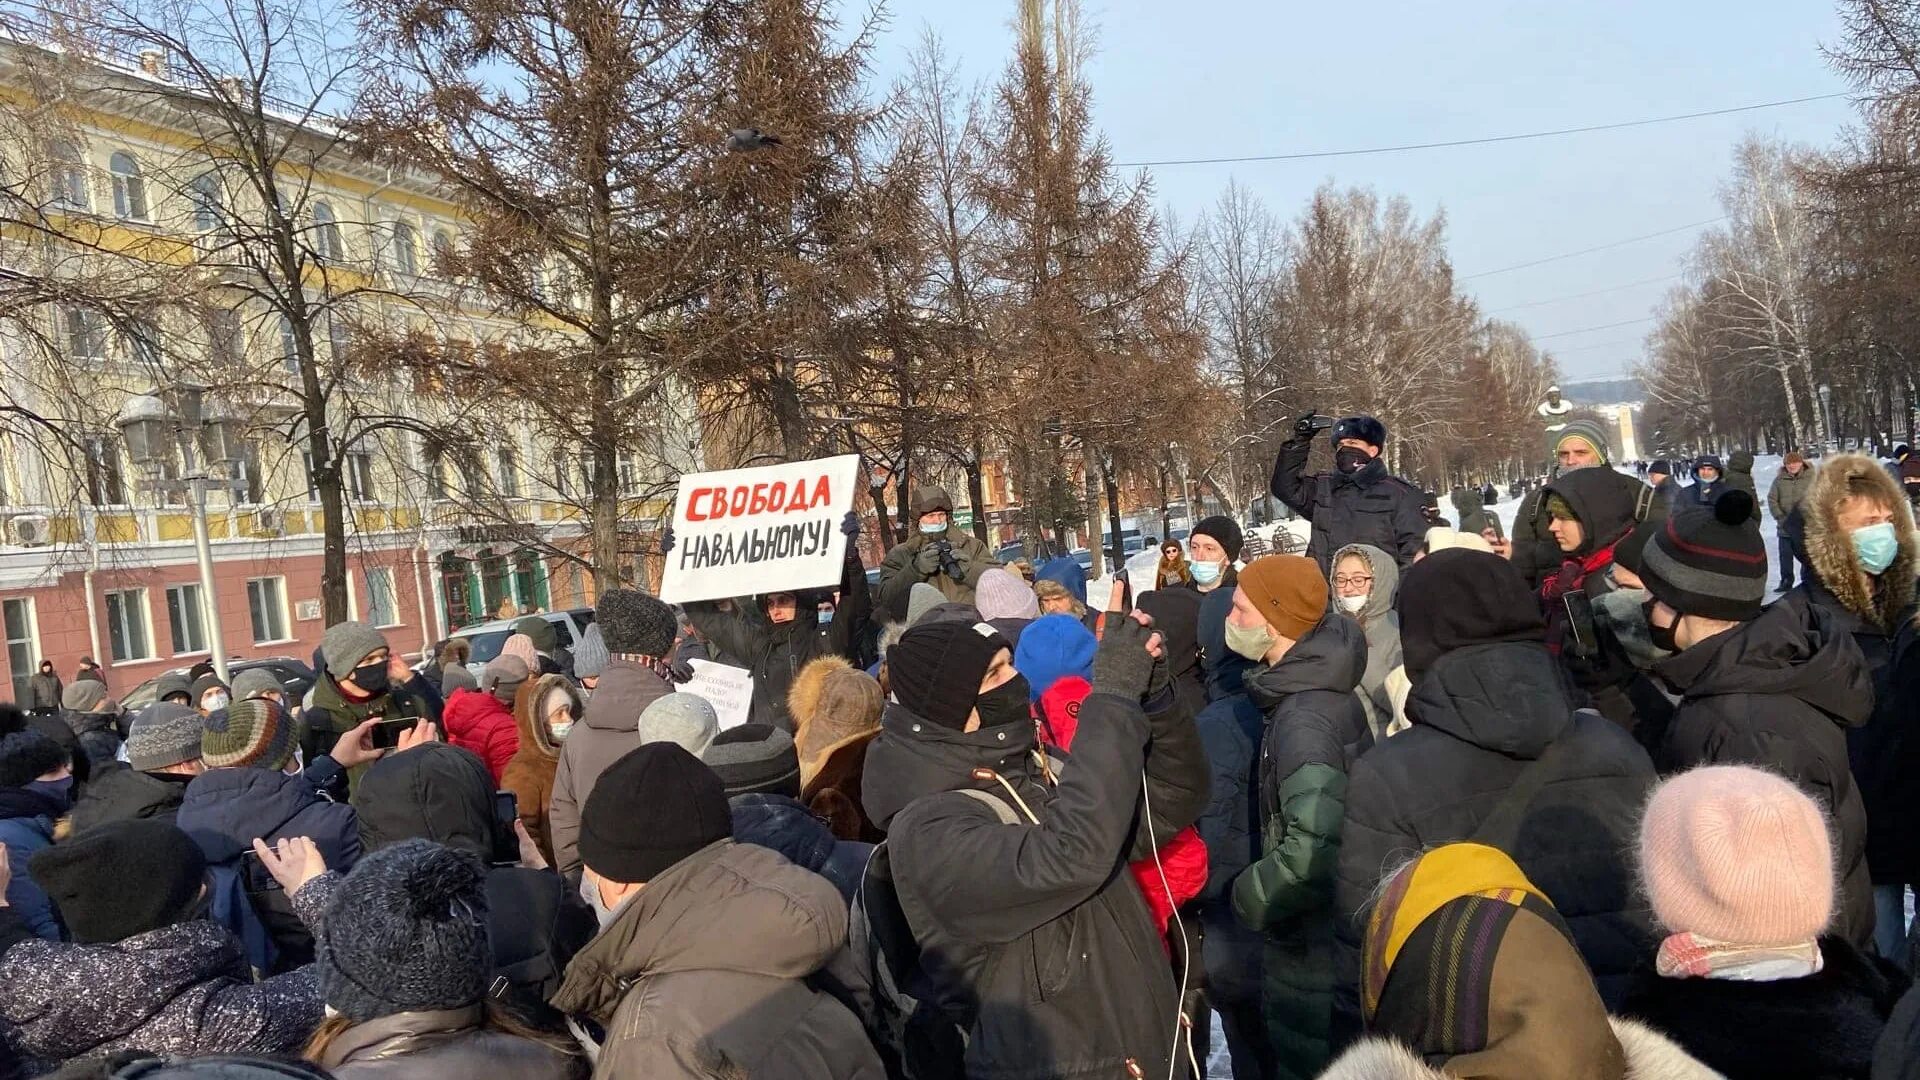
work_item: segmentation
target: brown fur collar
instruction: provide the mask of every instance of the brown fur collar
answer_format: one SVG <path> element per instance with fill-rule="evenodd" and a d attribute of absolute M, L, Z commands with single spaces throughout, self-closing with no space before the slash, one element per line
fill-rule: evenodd
<path fill-rule="evenodd" d="M 1620 1080 L 1715 1080 L 1722 1076 L 1690 1056 L 1669 1038 L 1635 1021 L 1614 1017 L 1608 1020 L 1624 1052 L 1625 1068 Z M 1449 1075 L 1442 1069 L 1426 1065 L 1417 1054 L 1389 1038 L 1371 1038 L 1354 1045 L 1322 1074 L 1320 1080 L 1445 1080 Z"/>
<path fill-rule="evenodd" d="M 1801 508 L 1804 521 L 1804 546 L 1809 561 L 1821 582 L 1849 612 L 1887 633 L 1894 629 L 1893 623 L 1915 597 L 1916 557 L 1912 511 L 1901 487 L 1878 461 L 1860 454 L 1833 455 L 1820 465 Z M 1894 509 L 1894 527 L 1904 541 L 1895 561 L 1880 578 L 1884 584 L 1877 599 L 1862 574 L 1849 535 L 1835 523 L 1840 501 L 1852 490 L 1861 490 Z"/>

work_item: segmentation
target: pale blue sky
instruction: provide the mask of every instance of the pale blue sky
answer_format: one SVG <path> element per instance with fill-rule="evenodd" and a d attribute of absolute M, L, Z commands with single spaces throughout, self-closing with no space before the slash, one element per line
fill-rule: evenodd
<path fill-rule="evenodd" d="M 1839 31 L 1827 0 L 1536 0 L 1532 2 L 1258 2 L 1254 0 L 1083 0 L 1083 19 L 1098 28 L 1098 51 L 1085 72 L 1117 161 L 1245 155 L 1439 141 L 1631 120 L 1845 91 L 1819 52 Z M 1816 145 L 1830 145 L 1855 115 L 1845 99 L 1663 125 L 1516 143 L 1313 161 L 1155 168 L 1158 199 L 1189 222 L 1236 176 L 1282 217 L 1293 218 L 1323 179 L 1406 195 L 1423 215 L 1445 209 L 1456 272 L 1468 275 L 1718 217 L 1716 193 L 1734 144 L 1750 129 Z M 1697 231 L 1690 230 L 1582 257 L 1462 281 L 1483 305 L 1540 336 L 1644 318 L 1671 281 L 1646 281 L 1676 272 Z M 894 79 L 925 25 L 937 30 L 969 79 L 995 79 L 1010 51 L 1015 0 L 889 0 L 891 23 L 874 57 L 879 78 Z M 1621 372 L 1637 358 L 1647 323 L 1547 339 L 1570 377 Z M 1600 296 L 1505 311 L 1499 309 L 1645 281 Z"/>

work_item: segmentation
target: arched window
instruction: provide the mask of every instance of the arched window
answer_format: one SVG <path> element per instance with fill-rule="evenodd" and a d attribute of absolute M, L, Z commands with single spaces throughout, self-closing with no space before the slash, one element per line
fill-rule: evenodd
<path fill-rule="evenodd" d="M 435 258 L 438 264 L 444 265 L 454 257 L 455 252 L 453 234 L 447 228 L 437 228 L 433 231 L 431 242 Z"/>
<path fill-rule="evenodd" d="M 392 248 L 394 265 L 397 270 L 405 274 L 414 275 L 418 273 L 418 257 L 417 236 L 412 226 L 405 222 L 392 222 Z"/>
<path fill-rule="evenodd" d="M 288 373 L 299 374 L 301 369 L 297 338 L 293 324 L 284 314 L 279 317 L 279 330 L 280 344 L 283 366 Z"/>
<path fill-rule="evenodd" d="M 144 221 L 148 220 L 148 203 L 144 180 L 138 161 L 129 153 L 122 151 L 111 155 L 110 160 L 115 216 L 125 220 Z"/>
<path fill-rule="evenodd" d="M 191 182 L 187 193 L 193 207 L 194 229 L 203 232 L 210 232 L 224 225 L 224 199 L 220 180 L 216 174 L 206 173 L 197 177 Z"/>
<path fill-rule="evenodd" d="M 48 152 L 51 163 L 51 200 L 55 208 L 82 211 L 91 210 L 85 166 L 78 150 L 72 142 L 65 140 L 55 140 L 48 145 Z"/>
<path fill-rule="evenodd" d="M 344 260 L 345 252 L 341 232 L 330 202 L 316 200 L 312 205 L 312 215 L 317 234 L 317 249 L 321 259 L 330 262 L 338 262 Z"/>

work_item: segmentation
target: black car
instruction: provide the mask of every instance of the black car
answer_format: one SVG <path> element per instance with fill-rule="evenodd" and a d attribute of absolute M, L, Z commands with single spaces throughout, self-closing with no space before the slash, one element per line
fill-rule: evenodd
<path fill-rule="evenodd" d="M 249 659 L 229 660 L 228 667 L 230 677 L 243 671 L 259 668 L 269 668 L 286 689 L 288 703 L 297 704 L 302 701 L 315 680 L 315 674 L 307 663 L 292 657 L 278 656 Z M 136 686 L 119 700 L 127 711 L 136 711 L 154 702 L 158 681 L 162 676 L 156 676 Z M 191 667 L 180 667 L 168 671 L 162 675 L 186 675 Z"/>

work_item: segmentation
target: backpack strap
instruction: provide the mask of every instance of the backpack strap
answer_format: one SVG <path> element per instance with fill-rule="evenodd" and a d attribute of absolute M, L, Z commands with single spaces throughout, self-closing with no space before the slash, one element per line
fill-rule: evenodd
<path fill-rule="evenodd" d="M 1524 817 L 1531 804 L 1547 782 L 1557 775 L 1558 766 L 1571 755 L 1572 732 L 1549 745 L 1539 758 L 1524 767 L 1488 815 L 1467 839 L 1474 842 L 1497 848 L 1512 855 Z M 1576 722 L 1582 714 L 1600 715 L 1589 710 L 1578 710 L 1575 714 Z"/>
<path fill-rule="evenodd" d="M 989 806 L 1003 825 L 1015 825 L 1022 824 L 1014 809 L 1002 799 L 987 791 L 971 788 L 959 789 L 958 793 L 968 796 Z"/>

